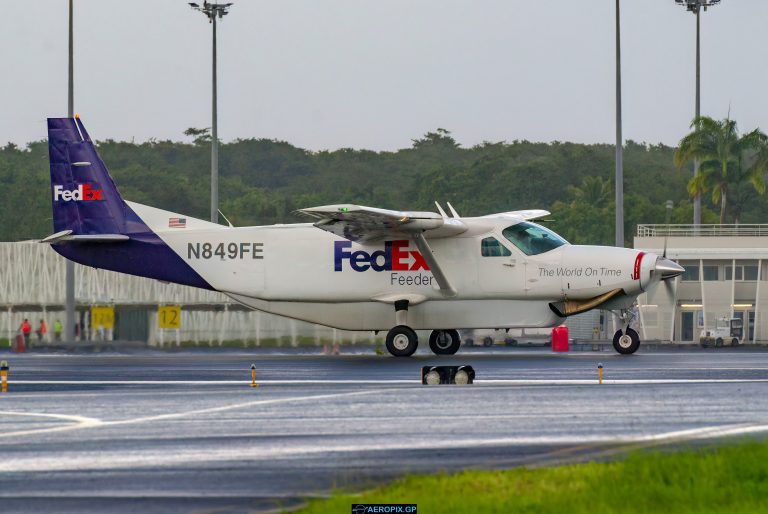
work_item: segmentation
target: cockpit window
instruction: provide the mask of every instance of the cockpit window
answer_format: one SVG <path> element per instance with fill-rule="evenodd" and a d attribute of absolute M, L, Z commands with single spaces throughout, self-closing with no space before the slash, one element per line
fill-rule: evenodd
<path fill-rule="evenodd" d="M 527 222 L 521 222 L 503 230 L 502 235 L 527 255 L 538 255 L 549 251 L 568 243 L 565 240 L 555 233 L 539 225 Z"/>
<path fill-rule="evenodd" d="M 494 257 L 511 256 L 511 251 L 502 245 L 500 241 L 493 237 L 484 238 L 481 242 L 481 255 L 484 257 Z"/>

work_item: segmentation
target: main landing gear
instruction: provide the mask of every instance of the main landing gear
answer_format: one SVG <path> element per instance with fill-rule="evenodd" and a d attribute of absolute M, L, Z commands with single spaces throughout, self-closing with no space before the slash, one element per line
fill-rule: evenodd
<path fill-rule="evenodd" d="M 409 301 L 405 300 L 395 301 L 396 319 L 396 326 L 387 332 L 386 341 L 386 347 L 390 354 L 397 357 L 404 357 L 411 356 L 416 350 L 418 346 L 418 337 L 415 331 L 407 325 L 407 313 Z M 430 348 L 436 355 L 451 355 L 457 353 L 461 343 L 458 331 L 451 329 L 433 330 L 429 339 Z"/>
<path fill-rule="evenodd" d="M 627 355 L 635 353 L 638 349 L 640 345 L 640 339 L 637 332 L 629 326 L 634 316 L 631 310 L 622 310 L 620 315 L 623 328 L 616 331 L 613 337 L 613 348 L 620 354 Z"/>
<path fill-rule="evenodd" d="M 418 337 L 415 331 L 405 325 L 399 325 L 388 331 L 386 338 L 386 345 L 387 349 L 393 356 L 400 357 L 404 357 L 411 356 L 416 350 L 418 346 Z"/>
<path fill-rule="evenodd" d="M 430 335 L 429 342 L 430 348 L 436 355 L 452 355 L 456 353 L 460 347 L 461 341 L 457 330 L 451 329 L 449 330 L 434 330 Z"/>

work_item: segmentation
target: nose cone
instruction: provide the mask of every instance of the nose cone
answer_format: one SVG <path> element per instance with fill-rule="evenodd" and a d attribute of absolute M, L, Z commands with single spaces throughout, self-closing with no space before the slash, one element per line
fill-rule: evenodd
<path fill-rule="evenodd" d="M 655 265 L 655 269 L 661 276 L 661 280 L 667 280 L 678 276 L 684 273 L 685 269 L 683 267 L 671 260 L 663 257 L 658 257 Z"/>

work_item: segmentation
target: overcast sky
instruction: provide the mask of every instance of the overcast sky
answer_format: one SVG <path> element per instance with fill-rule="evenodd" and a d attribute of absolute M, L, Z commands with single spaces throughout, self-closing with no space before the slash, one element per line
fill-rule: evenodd
<path fill-rule="evenodd" d="M 463 145 L 504 140 L 607 142 L 614 141 L 614 0 L 236 0 L 229 15 L 219 25 L 219 127 L 221 139 L 274 137 L 312 150 L 346 148 L 394 149 L 410 146 L 412 139 L 438 127 L 448 128 Z M 149 138 L 183 140 L 186 127 L 210 127 L 211 26 L 182 0 L 75 0 L 75 107 L 94 138 L 144 141 Z M 695 17 L 670 0 L 622 0 L 624 131 L 626 139 L 675 144 L 686 130 L 694 111 Z M 10 140 L 20 144 L 45 137 L 45 117 L 67 115 L 67 0 L 36 0 L 21 3 L 0 18 L 1 77 L 0 144 Z M 768 30 L 768 0 L 725 0 L 702 16 L 702 113 L 721 118 L 730 112 L 743 129 L 768 128 Z"/>

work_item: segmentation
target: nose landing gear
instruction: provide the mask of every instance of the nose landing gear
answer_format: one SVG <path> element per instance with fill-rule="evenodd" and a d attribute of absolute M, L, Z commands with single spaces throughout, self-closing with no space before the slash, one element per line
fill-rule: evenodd
<path fill-rule="evenodd" d="M 613 335 L 613 347 L 618 353 L 628 355 L 636 352 L 640 345 L 640 341 L 639 336 L 636 331 L 631 328 L 626 328 L 625 331 L 619 330 Z"/>
<path fill-rule="evenodd" d="M 613 337 L 613 348 L 620 354 L 627 355 L 635 353 L 638 349 L 640 345 L 640 339 L 638 333 L 633 329 L 629 327 L 634 317 L 634 313 L 632 309 L 621 310 L 620 316 L 623 328 L 616 331 Z"/>

